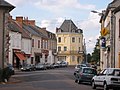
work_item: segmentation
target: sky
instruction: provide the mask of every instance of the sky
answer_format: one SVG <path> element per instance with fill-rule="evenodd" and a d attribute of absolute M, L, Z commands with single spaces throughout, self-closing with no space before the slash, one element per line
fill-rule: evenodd
<path fill-rule="evenodd" d="M 90 11 L 94 10 L 100 12 L 100 13 L 107 8 L 108 4 L 114 0 L 4 0 L 10 3 L 16 7 L 15 9 L 14 9 L 9 13 L 13 16 L 14 20 L 16 16 L 20 16 L 27 17 L 31 20 L 35 20 L 36 21 L 36 25 L 40 27 L 46 27 L 47 30 L 51 32 L 55 33 L 56 27 L 58 27 L 59 28 L 61 24 L 62 24 L 65 19 L 67 20 L 71 19 L 75 24 L 78 28 L 83 30 L 83 34 L 85 41 L 86 45 L 87 53 L 92 53 L 95 46 L 95 44 L 97 40 L 98 37 L 99 39 L 100 31 L 100 22 L 99 24 L 100 17 L 97 13 L 93 13 Z"/>

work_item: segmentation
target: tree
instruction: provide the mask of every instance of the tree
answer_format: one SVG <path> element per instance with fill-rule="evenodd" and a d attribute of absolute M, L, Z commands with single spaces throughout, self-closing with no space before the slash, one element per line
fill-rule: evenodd
<path fill-rule="evenodd" d="M 95 63 L 93 64 L 95 64 L 99 63 L 100 59 L 100 53 L 99 44 L 99 40 L 97 40 L 95 47 L 92 54 L 92 60 L 91 61 Z"/>
<path fill-rule="evenodd" d="M 88 53 L 87 56 L 87 62 L 90 63 L 91 63 L 91 61 L 92 57 L 90 53 Z"/>

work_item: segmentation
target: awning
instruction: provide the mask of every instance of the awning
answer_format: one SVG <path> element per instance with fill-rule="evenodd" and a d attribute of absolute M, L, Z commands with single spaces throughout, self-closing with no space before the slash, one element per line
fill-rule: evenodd
<path fill-rule="evenodd" d="M 25 55 L 19 52 L 15 52 L 16 56 L 21 60 L 26 60 L 26 57 L 24 56 Z"/>

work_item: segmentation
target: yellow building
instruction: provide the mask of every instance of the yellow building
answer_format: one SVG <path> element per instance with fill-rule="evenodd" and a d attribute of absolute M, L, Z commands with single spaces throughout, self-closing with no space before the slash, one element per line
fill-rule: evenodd
<path fill-rule="evenodd" d="M 59 26 L 61 27 L 56 29 L 57 43 L 58 60 L 59 61 L 64 61 L 68 62 L 69 65 L 75 65 L 82 62 L 84 58 L 83 57 L 84 53 L 83 42 L 83 32 L 82 30 L 77 28 L 76 25 L 71 21 L 73 20 L 65 20 L 61 26 Z"/>

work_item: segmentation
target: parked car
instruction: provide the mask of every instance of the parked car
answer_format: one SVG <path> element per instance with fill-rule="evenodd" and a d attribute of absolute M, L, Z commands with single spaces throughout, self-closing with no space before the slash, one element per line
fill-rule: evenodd
<path fill-rule="evenodd" d="M 48 63 L 43 64 L 46 66 L 46 69 L 51 69 L 51 65 L 52 64 Z"/>
<path fill-rule="evenodd" d="M 61 67 L 67 67 L 68 65 L 68 63 L 64 61 L 63 60 L 60 64 Z"/>
<path fill-rule="evenodd" d="M 46 68 L 45 64 L 43 64 L 39 63 L 35 65 L 36 70 L 46 70 Z"/>
<path fill-rule="evenodd" d="M 21 71 L 32 71 L 36 70 L 34 65 L 28 64 L 26 65 L 21 67 Z"/>
<path fill-rule="evenodd" d="M 60 66 L 60 64 L 58 63 L 54 63 L 52 64 L 54 68 L 59 68 Z"/>
<path fill-rule="evenodd" d="M 75 83 L 76 81 L 79 85 L 81 82 L 87 82 L 91 83 L 91 81 L 93 77 L 94 76 L 98 73 L 97 72 L 94 68 L 88 67 L 81 67 L 79 70 L 74 73 L 75 79 Z"/>
<path fill-rule="evenodd" d="M 87 67 L 86 64 L 77 64 L 75 67 L 75 71 L 77 71 L 82 67 Z"/>
<path fill-rule="evenodd" d="M 113 90 L 119 89 L 120 90 L 120 68 L 108 68 L 103 70 L 100 72 L 101 73 L 97 75 L 92 78 L 92 88 L 95 89 L 97 88 L 95 87 L 102 87 L 105 89 L 103 90 L 115 89 Z"/>
<path fill-rule="evenodd" d="M 12 64 L 7 64 L 8 69 L 9 68 L 11 76 L 12 75 L 16 74 L 15 73 L 14 66 L 13 68 Z"/>

